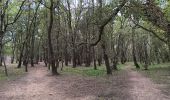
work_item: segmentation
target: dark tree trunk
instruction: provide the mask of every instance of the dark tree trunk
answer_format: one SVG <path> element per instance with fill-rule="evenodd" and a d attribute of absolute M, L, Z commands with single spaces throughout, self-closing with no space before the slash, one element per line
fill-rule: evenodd
<path fill-rule="evenodd" d="M 97 70 L 96 59 L 94 59 L 94 70 Z"/>
<path fill-rule="evenodd" d="M 62 58 L 61 62 L 62 66 L 61 67 L 61 72 L 63 70 L 64 66 L 64 60 Z"/>
<path fill-rule="evenodd" d="M 102 57 L 101 56 L 97 59 L 98 63 L 98 66 L 101 66 L 102 62 Z"/>
<path fill-rule="evenodd" d="M 68 55 L 67 46 L 66 44 L 64 53 L 65 61 L 65 66 L 68 66 Z"/>
<path fill-rule="evenodd" d="M 4 33 L 3 28 L 3 26 L 4 22 L 3 24 L 4 20 L 4 16 L 6 16 L 2 13 L 4 12 L 0 10 L 0 23 L 1 21 L 0 26 L 0 66 L 2 66 L 2 48 L 3 48 L 2 44 L 3 46 L 2 42 Z M 1 0 L 0 2 L 1 4 Z M 1 8 L 1 7 L 0 6 L 0 8 Z"/>
<path fill-rule="evenodd" d="M 0 66 L 2 66 L 2 43 L 0 43 Z"/>
<path fill-rule="evenodd" d="M 125 51 L 122 51 L 121 58 L 121 63 L 124 64 L 126 63 L 127 59 L 125 55 Z M 122 47 L 122 49 L 123 49 L 123 48 Z"/>
<path fill-rule="evenodd" d="M 25 70 L 27 73 L 27 57 L 29 53 L 28 54 L 28 49 L 29 35 L 30 31 L 29 27 L 30 21 L 30 16 L 31 12 L 30 9 L 31 5 L 29 5 L 29 10 L 28 17 L 27 26 L 26 33 L 26 37 L 23 43 L 21 48 L 20 55 L 19 59 L 18 68 L 21 68 L 21 64 L 23 60 L 23 65 L 25 66 Z M 24 50 L 25 50 L 25 51 L 24 52 Z"/>
<path fill-rule="evenodd" d="M 118 60 L 116 56 L 113 61 L 113 68 L 111 69 L 116 70 L 118 70 L 117 66 L 118 62 Z"/>
<path fill-rule="evenodd" d="M 73 68 L 76 68 L 77 65 L 76 60 L 76 56 L 75 47 L 73 45 L 73 59 L 72 57 L 73 63 Z"/>
<path fill-rule="evenodd" d="M 145 58 L 144 61 L 145 65 L 144 66 L 145 70 L 148 70 L 148 66 L 149 62 L 147 49 L 147 44 L 145 40 L 144 43 L 144 54 Z"/>
<path fill-rule="evenodd" d="M 19 62 L 17 68 L 21 68 L 23 56 L 23 54 L 25 42 L 22 44 L 22 45 L 19 58 Z"/>
<path fill-rule="evenodd" d="M 2 39 L 3 35 L 2 37 L 3 33 L 0 29 L 0 66 L 2 66 Z"/>
<path fill-rule="evenodd" d="M 157 63 L 158 64 L 160 64 L 159 52 L 157 48 L 158 47 L 153 48 L 155 49 L 155 55 Z"/>
<path fill-rule="evenodd" d="M 15 60 L 14 53 L 11 58 L 11 64 L 15 63 L 14 62 L 14 58 Z"/>
<path fill-rule="evenodd" d="M 75 68 L 77 64 L 76 63 L 76 52 L 75 39 L 75 34 L 72 29 L 72 18 L 71 11 L 70 2 L 71 1 L 67 0 L 68 10 L 68 21 L 69 33 L 71 34 L 72 48 L 72 58 L 73 68 Z"/>
<path fill-rule="evenodd" d="M 167 33 L 168 37 L 168 44 L 169 52 L 168 50 L 169 55 L 168 53 L 169 59 L 168 60 L 170 63 L 170 22 L 167 27 L 168 29 Z"/>
<path fill-rule="evenodd" d="M 28 72 L 28 68 L 29 56 L 28 44 L 26 42 L 25 53 L 23 59 L 23 64 L 25 67 L 25 72 Z"/>
<path fill-rule="evenodd" d="M 97 70 L 96 59 L 95 51 L 95 47 L 93 47 L 93 57 L 94 61 L 93 59 L 94 66 L 94 70 Z"/>
<path fill-rule="evenodd" d="M 135 40 L 134 39 L 135 35 L 134 37 L 135 32 L 135 28 L 132 28 L 132 52 L 134 64 L 138 70 L 139 68 L 140 70 L 140 67 L 137 62 L 136 54 L 135 51 L 136 53 L 135 46 Z"/>
<path fill-rule="evenodd" d="M 36 11 L 34 15 L 33 22 L 34 20 L 34 26 L 32 31 L 31 44 L 31 66 L 34 67 L 34 49 L 35 35 L 36 26 L 37 16 L 37 12 L 40 5 L 40 3 L 39 3 L 36 9 Z M 41 2 L 41 1 L 40 0 L 40 2 Z"/>
<path fill-rule="evenodd" d="M 12 65 L 14 62 L 15 57 L 16 45 L 16 39 L 13 39 L 13 44 L 14 44 L 12 48 L 12 52 L 11 63 Z"/>
<path fill-rule="evenodd" d="M 68 66 L 68 59 L 65 55 L 65 66 Z"/>
<path fill-rule="evenodd" d="M 34 57 L 33 48 L 35 47 L 32 47 L 31 54 L 31 60 L 30 58 L 31 62 L 31 67 L 34 67 Z"/>
<path fill-rule="evenodd" d="M 113 68 L 114 70 L 118 70 L 116 61 L 114 64 L 113 62 Z"/>
<path fill-rule="evenodd" d="M 86 51 L 86 55 L 85 66 L 88 67 L 90 66 L 90 51 L 88 46 L 86 44 L 86 49 L 85 47 Z"/>
<path fill-rule="evenodd" d="M 43 51 L 44 56 L 43 60 L 45 64 L 45 67 L 47 67 L 48 61 L 48 52 L 47 48 L 44 48 L 44 53 Z"/>
<path fill-rule="evenodd" d="M 78 55 L 77 58 L 77 65 L 81 66 L 82 64 L 82 60 L 80 59 L 82 59 L 81 55 L 82 57 L 81 53 L 81 49 L 77 51 L 80 51 L 76 54 Z"/>
<path fill-rule="evenodd" d="M 134 48 L 133 48 L 132 52 L 134 64 L 138 70 L 139 68 L 140 70 L 140 66 L 138 65 L 136 57 Z"/>
<path fill-rule="evenodd" d="M 93 60 L 94 66 L 94 70 L 97 70 L 96 59 L 95 47 L 93 47 Z M 94 0 L 92 0 L 93 10 L 93 14 L 95 14 L 95 5 Z M 95 25 L 93 25 L 93 31 L 92 29 L 93 35 L 94 38 L 95 36 Z"/>
<path fill-rule="evenodd" d="M 28 57 L 27 55 L 24 61 L 23 61 L 25 68 L 25 72 L 28 72 Z"/>
<path fill-rule="evenodd" d="M 4 66 L 5 68 L 5 72 L 6 76 L 8 76 L 8 72 L 7 67 L 5 61 L 5 59 L 3 59 Z"/>
<path fill-rule="evenodd" d="M 52 74 L 55 75 L 59 74 L 57 71 L 57 69 L 55 65 L 55 62 L 53 48 L 51 39 L 51 35 L 53 24 L 53 10 L 54 12 L 53 0 L 49 0 L 51 1 L 50 10 L 50 19 L 48 31 L 48 43 L 49 49 L 50 59 L 52 70 Z"/>
<path fill-rule="evenodd" d="M 109 59 L 106 53 L 106 49 L 105 44 L 102 44 L 102 46 L 104 58 L 105 63 L 107 72 L 108 75 L 112 74 L 112 71 L 110 67 Z"/>

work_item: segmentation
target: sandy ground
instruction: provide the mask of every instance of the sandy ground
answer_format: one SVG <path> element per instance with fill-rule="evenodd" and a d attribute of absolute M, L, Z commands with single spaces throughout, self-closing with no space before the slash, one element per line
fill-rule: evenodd
<path fill-rule="evenodd" d="M 8 81 L 1 85 L 0 88 L 0 100 L 170 100 L 170 99 L 161 93 L 161 92 L 155 84 L 147 78 L 143 76 L 137 72 L 129 69 L 125 70 L 120 74 L 115 74 L 115 73 L 111 76 L 103 77 L 105 78 L 91 77 L 86 77 L 75 75 L 67 75 L 51 76 L 49 72 L 42 64 L 40 64 L 33 68 L 29 68 L 29 72 L 24 76 L 20 78 L 13 80 Z"/>
<path fill-rule="evenodd" d="M 129 79 L 131 83 L 129 84 L 132 88 L 130 89 L 130 93 L 133 99 L 134 100 L 170 100 L 170 97 L 167 96 L 161 93 L 161 90 L 159 90 L 159 85 L 153 83 L 150 79 L 143 76 L 136 71 L 129 70 Z"/>

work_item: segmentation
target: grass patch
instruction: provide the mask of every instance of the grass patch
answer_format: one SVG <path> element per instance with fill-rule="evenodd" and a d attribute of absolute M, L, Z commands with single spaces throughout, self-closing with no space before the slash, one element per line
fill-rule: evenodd
<path fill-rule="evenodd" d="M 102 67 L 98 67 L 97 71 L 96 69 L 95 71 L 93 67 L 78 67 L 74 68 L 70 67 L 64 67 L 63 71 L 62 72 L 62 73 L 69 74 L 79 75 L 86 76 L 102 76 L 106 75 L 106 70 L 104 66 L 100 66 Z"/>
<path fill-rule="evenodd" d="M 163 93 L 167 94 L 165 95 L 170 95 L 170 63 L 162 63 L 164 64 L 151 65 L 149 66 L 149 70 L 145 71 L 146 70 L 141 70 L 139 71 L 147 77 L 151 78 L 155 83 L 164 85 L 166 86 L 162 88 Z"/>
<path fill-rule="evenodd" d="M 8 72 L 8 76 L 5 75 L 5 71 L 3 66 L 0 67 L 0 81 L 3 80 L 8 80 L 17 78 L 19 76 L 23 75 L 25 73 L 23 68 L 18 69 L 17 67 L 16 69 L 16 64 L 12 64 L 7 66 Z"/>
<path fill-rule="evenodd" d="M 97 71 L 96 69 L 95 71 L 93 66 L 89 67 L 80 67 L 72 68 L 71 66 L 65 67 L 64 68 L 62 72 L 62 73 L 69 74 L 79 75 L 86 76 L 94 76 L 99 77 L 106 76 L 106 69 L 105 65 L 101 65 L 103 66 L 97 66 Z M 122 68 L 126 65 L 120 64 L 118 64 L 117 68 L 118 66 L 118 70 L 124 69 Z M 114 71 L 113 73 L 115 73 Z"/>
<path fill-rule="evenodd" d="M 6 80 L 7 78 L 7 77 L 4 72 L 0 71 L 0 80 Z"/>

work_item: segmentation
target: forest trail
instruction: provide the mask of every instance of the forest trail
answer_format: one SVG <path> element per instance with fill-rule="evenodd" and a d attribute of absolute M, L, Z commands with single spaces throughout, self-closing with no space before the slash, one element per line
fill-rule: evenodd
<path fill-rule="evenodd" d="M 101 100 L 154 100 L 170 100 L 165 97 L 154 83 L 136 71 L 131 70 L 127 65 L 127 67 L 122 75 L 123 76 L 114 76 L 114 75 L 108 78 L 109 81 L 105 81 L 105 79 L 85 77 L 73 75 L 62 75 L 54 77 L 52 77 L 45 67 L 41 64 L 33 68 L 29 68 L 29 72 L 24 76 L 15 80 L 6 82 L 4 85 L 1 85 L 0 90 L 0 100 Z"/>
<path fill-rule="evenodd" d="M 161 94 L 161 90 L 159 90 L 159 85 L 152 82 L 151 79 L 150 79 L 146 77 L 140 73 L 136 71 L 131 68 L 131 65 L 127 65 L 126 71 L 128 71 L 129 82 L 130 87 L 133 87 L 130 89 L 130 93 L 133 99 L 134 100 L 170 100 L 170 97 L 167 96 L 162 93 Z"/>

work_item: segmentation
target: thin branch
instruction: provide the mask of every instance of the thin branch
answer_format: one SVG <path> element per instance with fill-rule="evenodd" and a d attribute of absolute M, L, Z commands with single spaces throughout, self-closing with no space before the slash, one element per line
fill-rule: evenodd
<path fill-rule="evenodd" d="M 133 21 L 134 24 L 139 27 L 145 30 L 146 31 L 150 32 L 151 33 L 156 37 L 163 42 L 167 44 L 167 40 L 164 39 L 160 37 L 157 33 L 152 30 L 148 29 L 141 25 L 140 25 L 137 23 Z"/>
<path fill-rule="evenodd" d="M 110 17 L 103 22 L 103 23 L 99 28 L 99 37 L 96 42 L 95 42 L 89 45 L 92 46 L 96 46 L 100 41 L 104 32 L 103 32 L 106 25 L 112 20 L 113 20 L 118 13 L 125 5 L 127 1 L 126 0 L 122 0 L 124 1 L 120 4 L 122 5 L 120 5 L 116 8 L 114 10 Z"/>
<path fill-rule="evenodd" d="M 21 15 L 23 11 L 22 8 L 24 4 L 26 1 L 27 0 L 24 0 L 24 2 L 23 0 L 19 10 L 16 15 L 13 21 L 14 22 L 8 23 L 6 24 L 5 27 L 6 28 L 10 25 L 14 24 L 19 18 Z"/>
<path fill-rule="evenodd" d="M 38 1 L 42 5 L 48 9 L 50 9 L 50 7 L 47 6 L 45 3 L 42 2 L 42 0 Z M 33 2 L 38 3 L 36 1 L 33 1 Z M 44 2 L 45 2 L 45 1 Z"/>

